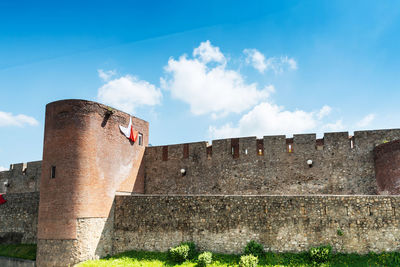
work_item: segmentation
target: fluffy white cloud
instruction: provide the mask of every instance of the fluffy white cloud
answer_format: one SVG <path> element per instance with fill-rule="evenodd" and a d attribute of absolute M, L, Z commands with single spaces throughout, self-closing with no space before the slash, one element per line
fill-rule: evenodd
<path fill-rule="evenodd" d="M 369 114 L 366 116 L 357 123 L 357 126 L 363 128 L 363 127 L 367 127 L 375 118 L 375 114 Z"/>
<path fill-rule="evenodd" d="M 279 57 L 274 57 L 266 58 L 261 52 L 256 49 L 244 49 L 243 52 L 246 56 L 245 60 L 247 64 L 251 65 L 257 70 L 261 73 L 270 70 L 274 71 L 276 73 L 282 73 L 285 69 L 296 70 L 297 68 L 297 62 L 292 58 L 286 56 L 278 58 Z"/>
<path fill-rule="evenodd" d="M 332 110 L 333 109 L 329 106 L 325 105 L 325 107 L 324 105 L 318 113 L 318 118 L 321 119 L 326 116 L 330 114 Z"/>
<path fill-rule="evenodd" d="M 227 69 L 224 55 L 220 52 L 219 48 L 214 46 L 208 41 L 200 44 L 198 48 L 194 49 L 193 58 L 189 58 L 185 55 L 181 56 L 178 60 L 171 58 L 165 68 L 166 73 L 166 77 L 161 79 L 161 86 L 171 92 L 171 96 L 189 104 L 191 112 L 197 115 L 212 113 L 214 118 L 218 117 L 231 113 L 240 113 L 252 107 L 267 98 L 274 87 L 269 86 L 259 89 L 256 83 L 247 83 L 239 72 Z M 213 62 L 212 67 L 209 63 Z"/>
<path fill-rule="evenodd" d="M 0 127 L 3 126 L 17 126 L 21 127 L 27 124 L 28 125 L 35 126 L 33 125 L 38 125 L 38 121 L 34 118 L 23 114 L 15 115 L 11 113 L 5 112 L 0 111 Z"/>
<path fill-rule="evenodd" d="M 2 171 L 6 171 L 10 169 L 0 166 L 0 173 Z"/>
<path fill-rule="evenodd" d="M 161 91 L 153 85 L 146 81 L 140 80 L 136 77 L 129 75 L 125 75 L 125 76 L 111 80 L 98 89 L 98 100 L 101 102 L 130 113 L 134 111 L 136 107 L 147 105 L 151 106 L 159 104 L 161 100 L 162 96 Z"/>
<path fill-rule="evenodd" d="M 345 129 L 345 125 L 344 127 L 343 122 L 340 118 L 340 120 L 338 120 L 334 123 L 328 123 L 322 126 L 322 130 L 325 132 L 332 132 L 341 131 Z"/>
<path fill-rule="evenodd" d="M 263 73 L 267 68 L 267 63 L 264 55 L 256 49 L 246 49 L 243 51 L 245 55 L 246 53 L 246 63 L 251 65 L 260 72 Z"/>
<path fill-rule="evenodd" d="M 309 131 L 315 131 L 316 127 L 322 123 L 319 119 L 319 114 L 324 112 L 327 107 L 323 107 L 320 111 L 314 112 L 308 112 L 300 110 L 290 111 L 286 110 L 282 107 L 271 103 L 263 102 L 256 106 L 239 120 L 237 127 L 235 127 L 228 123 L 219 128 L 212 126 L 209 127 L 209 133 L 211 138 L 224 138 L 238 136 L 256 136 L 260 137 L 266 135 L 302 133 Z"/>
<path fill-rule="evenodd" d="M 111 78 L 112 77 L 116 75 L 116 71 L 115 70 L 111 70 L 105 71 L 101 69 L 99 69 L 98 72 L 99 77 L 104 81 L 109 81 Z"/>
<path fill-rule="evenodd" d="M 217 62 L 221 63 L 225 62 L 225 57 L 220 51 L 219 47 L 213 47 L 208 39 L 206 42 L 202 42 L 199 47 L 195 48 L 193 52 L 193 56 L 199 58 L 202 62 L 206 63 L 213 62 Z"/>

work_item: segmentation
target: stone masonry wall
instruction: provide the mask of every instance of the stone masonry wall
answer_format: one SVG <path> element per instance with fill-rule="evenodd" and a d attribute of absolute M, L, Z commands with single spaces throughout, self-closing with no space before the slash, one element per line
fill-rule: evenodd
<path fill-rule="evenodd" d="M 262 140 L 255 137 L 214 140 L 211 147 L 205 142 L 165 146 L 147 147 L 145 153 L 145 194 L 231 194 L 238 195 L 247 194 L 251 195 L 260 194 L 292 195 L 299 194 L 335 194 L 342 195 L 351 194 L 373 195 L 378 193 L 375 176 L 373 150 L 375 146 L 387 141 L 400 139 L 400 128 L 391 130 L 361 131 L 355 132 L 355 136 L 350 139 L 347 132 L 331 133 L 325 133 L 324 139 L 317 139 L 315 134 L 294 135 L 293 139 L 289 139 L 284 136 L 265 136 Z M 306 164 L 309 158 L 313 163 L 311 168 Z M 182 176 L 180 169 L 186 169 L 186 174 Z"/>
<path fill-rule="evenodd" d="M 41 171 L 41 161 L 36 161 L 32 162 L 13 164 L 10 166 L 10 170 L 0 172 L 0 193 L 16 193 L 35 192 L 39 192 Z"/>
<path fill-rule="evenodd" d="M 331 244 L 335 251 L 365 253 L 372 251 L 394 251 L 400 249 L 400 230 L 398 226 L 400 218 L 400 196 L 236 196 L 141 196 L 120 196 L 116 197 L 114 232 L 114 253 L 130 250 L 143 250 L 164 251 L 182 241 L 194 241 L 203 250 L 225 253 L 240 253 L 248 241 L 255 240 L 262 243 L 267 250 L 283 252 L 288 251 L 296 252 L 306 250 L 311 246 Z M 343 235 L 338 234 L 339 228 Z"/>
<path fill-rule="evenodd" d="M 39 196 L 38 192 L 29 193 L 7 194 L 3 197 L 8 201 L 0 206 L 0 244 L 17 243 L 36 243 L 37 228 L 38 216 Z"/>

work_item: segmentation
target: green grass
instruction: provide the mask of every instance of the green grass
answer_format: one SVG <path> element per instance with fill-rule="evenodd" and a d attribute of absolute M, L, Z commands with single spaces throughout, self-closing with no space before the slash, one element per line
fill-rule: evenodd
<path fill-rule="evenodd" d="M 36 258 L 36 244 L 10 244 L 8 245 L 0 245 L 0 256 L 16 258 L 28 259 L 29 260 L 35 260 Z"/>
<path fill-rule="evenodd" d="M 371 253 L 366 255 L 350 254 L 333 254 L 328 263 L 317 265 L 313 265 L 310 260 L 307 252 L 302 253 L 267 253 L 259 260 L 259 266 L 319 266 L 323 267 L 346 266 L 361 266 L 400 266 L 400 253 L 396 252 L 392 253 L 383 253 L 379 254 Z M 196 261 L 187 261 L 181 264 L 176 265 L 168 260 L 167 253 L 161 252 L 130 251 L 110 257 L 104 259 L 87 261 L 78 265 L 80 267 L 109 266 L 113 267 L 120 266 L 144 266 L 148 267 L 169 266 L 182 266 L 189 267 L 197 265 Z M 241 255 L 233 255 L 213 254 L 213 262 L 210 266 L 220 267 L 225 266 L 237 266 Z"/>

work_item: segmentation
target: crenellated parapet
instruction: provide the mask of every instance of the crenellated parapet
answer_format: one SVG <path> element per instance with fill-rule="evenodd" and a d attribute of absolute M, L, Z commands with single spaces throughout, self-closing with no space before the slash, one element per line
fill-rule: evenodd
<path fill-rule="evenodd" d="M 356 131 L 352 137 L 346 132 L 325 133 L 323 138 L 317 139 L 315 134 L 295 134 L 291 139 L 283 135 L 275 136 L 264 136 L 261 140 L 254 137 L 234 138 L 213 140 L 211 145 L 206 142 L 202 142 L 164 146 L 147 147 L 145 154 L 145 192 L 151 194 L 343 194 L 377 194 L 374 166 L 373 153 L 374 146 L 400 138 L 400 128 L 390 130 Z M 186 170 L 182 176 L 181 169 Z"/>
<path fill-rule="evenodd" d="M 33 161 L 35 162 L 19 163 L 10 165 L 10 169 L 7 171 L 0 172 L 0 193 L 18 193 L 39 192 L 40 185 L 41 167 L 41 161 Z"/>

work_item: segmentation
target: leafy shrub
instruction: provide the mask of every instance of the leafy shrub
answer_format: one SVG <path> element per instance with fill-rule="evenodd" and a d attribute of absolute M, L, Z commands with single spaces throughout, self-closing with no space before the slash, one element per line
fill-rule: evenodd
<path fill-rule="evenodd" d="M 245 255 L 249 255 L 251 254 L 260 258 L 264 255 L 264 249 L 263 245 L 253 240 L 249 242 L 248 242 L 245 248 L 244 249 L 244 253 Z"/>
<path fill-rule="evenodd" d="M 309 255 L 310 253 L 310 257 L 313 263 L 320 263 L 327 262 L 329 259 L 331 255 L 331 250 L 332 250 L 331 246 L 319 246 L 321 247 L 316 247 L 310 248 Z"/>
<path fill-rule="evenodd" d="M 197 250 L 196 246 L 194 242 L 183 242 L 179 245 L 187 245 L 189 247 L 188 258 L 188 259 L 192 260 L 190 259 L 195 259 L 197 255 Z"/>
<path fill-rule="evenodd" d="M 174 262 L 177 263 L 181 263 L 187 260 L 189 255 L 189 251 L 190 249 L 188 245 L 186 244 L 182 244 L 180 245 L 169 249 L 168 254 L 169 259 Z"/>
<path fill-rule="evenodd" d="M 203 267 L 209 265 L 207 264 L 211 264 L 212 260 L 212 253 L 210 252 L 205 252 L 201 253 L 198 257 L 198 266 Z"/>
<path fill-rule="evenodd" d="M 256 267 L 258 263 L 258 257 L 257 257 L 253 255 L 249 254 L 250 255 L 244 255 L 240 257 L 239 266 L 242 267 Z"/>

